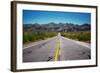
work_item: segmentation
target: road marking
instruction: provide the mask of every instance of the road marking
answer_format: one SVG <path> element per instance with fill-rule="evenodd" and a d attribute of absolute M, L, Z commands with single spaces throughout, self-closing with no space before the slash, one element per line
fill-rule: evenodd
<path fill-rule="evenodd" d="M 61 40 L 57 41 L 56 49 L 55 52 L 54 57 L 54 61 L 58 61 L 59 57 L 60 47 L 60 41 Z"/>

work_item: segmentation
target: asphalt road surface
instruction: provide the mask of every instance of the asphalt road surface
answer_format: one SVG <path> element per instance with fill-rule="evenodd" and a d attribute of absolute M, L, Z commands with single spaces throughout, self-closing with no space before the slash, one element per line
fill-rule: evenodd
<path fill-rule="evenodd" d="M 28 45 L 29 46 L 23 47 L 23 62 L 35 62 L 50 61 L 63 61 L 67 60 L 65 61 L 70 60 L 78 60 L 91 59 L 91 53 L 90 44 L 85 43 L 69 39 L 64 37 L 60 35 L 60 32 L 58 35 L 52 38 L 45 40 L 33 43 Z"/>

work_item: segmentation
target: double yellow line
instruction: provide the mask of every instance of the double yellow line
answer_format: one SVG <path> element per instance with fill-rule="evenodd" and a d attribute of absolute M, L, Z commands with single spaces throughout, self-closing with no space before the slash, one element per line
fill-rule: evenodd
<path fill-rule="evenodd" d="M 59 59 L 60 47 L 60 40 L 58 40 L 56 46 L 54 57 L 54 61 L 58 61 Z"/>

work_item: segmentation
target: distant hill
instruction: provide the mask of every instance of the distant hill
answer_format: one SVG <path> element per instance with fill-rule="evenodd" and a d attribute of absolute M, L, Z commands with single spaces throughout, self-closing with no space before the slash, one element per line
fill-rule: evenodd
<path fill-rule="evenodd" d="M 23 30 L 26 31 L 41 31 L 54 32 L 72 32 L 85 31 L 90 31 L 91 29 L 91 25 L 89 24 L 83 24 L 81 25 L 69 23 L 58 23 L 58 24 L 51 22 L 52 23 L 44 24 L 40 24 L 36 23 L 32 24 L 24 24 L 23 26 Z"/>

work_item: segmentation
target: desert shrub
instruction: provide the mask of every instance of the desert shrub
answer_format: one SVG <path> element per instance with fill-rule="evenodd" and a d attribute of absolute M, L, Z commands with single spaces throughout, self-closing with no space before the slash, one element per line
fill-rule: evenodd
<path fill-rule="evenodd" d="M 40 40 L 45 40 L 46 39 L 57 35 L 57 32 L 24 32 L 23 35 L 23 43 L 30 42 L 34 42 Z"/>
<path fill-rule="evenodd" d="M 86 32 L 62 32 L 61 35 L 68 38 L 77 40 L 82 41 L 90 41 L 91 39 L 91 33 L 88 31 L 84 31 Z"/>

